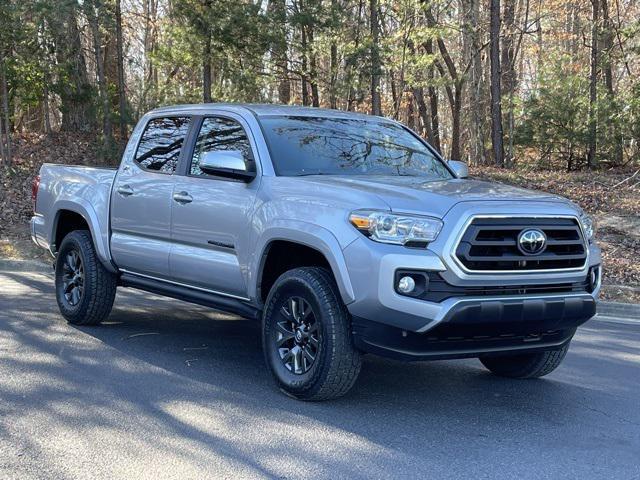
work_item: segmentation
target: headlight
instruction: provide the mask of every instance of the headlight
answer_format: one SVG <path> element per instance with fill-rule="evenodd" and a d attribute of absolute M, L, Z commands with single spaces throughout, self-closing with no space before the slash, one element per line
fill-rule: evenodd
<path fill-rule="evenodd" d="M 439 219 L 421 216 L 400 215 L 377 211 L 361 211 L 352 212 L 349 218 L 350 222 L 360 231 L 372 239 L 379 242 L 411 246 L 423 246 L 436 239 L 443 225 Z"/>
<path fill-rule="evenodd" d="M 594 239 L 596 227 L 594 221 L 591 217 L 584 213 L 580 217 L 581 224 L 588 241 L 591 243 Z"/>

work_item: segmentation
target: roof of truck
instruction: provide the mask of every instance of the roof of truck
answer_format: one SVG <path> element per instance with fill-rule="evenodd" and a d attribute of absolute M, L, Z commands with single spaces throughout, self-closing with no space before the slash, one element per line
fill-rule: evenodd
<path fill-rule="evenodd" d="M 378 117 L 366 114 L 325 108 L 295 106 L 289 105 L 266 104 L 224 103 L 204 103 L 200 104 L 188 104 L 169 106 L 156 109 L 151 112 L 152 114 L 163 113 L 187 113 L 206 114 L 210 110 L 223 108 L 222 109 L 240 112 L 250 112 L 259 117 L 272 116 L 303 116 L 316 117 L 339 118 L 357 118 L 366 119 L 370 121 L 374 119 L 387 120 L 382 117 Z"/>

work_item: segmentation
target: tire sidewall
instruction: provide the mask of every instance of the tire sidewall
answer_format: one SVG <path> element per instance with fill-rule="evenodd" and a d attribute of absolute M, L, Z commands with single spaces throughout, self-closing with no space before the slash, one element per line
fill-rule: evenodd
<path fill-rule="evenodd" d="M 265 311 L 263 317 L 263 349 L 267 366 L 275 378 L 279 386 L 284 393 L 296 396 L 312 396 L 316 386 L 322 383 L 323 379 L 327 375 L 328 361 L 327 357 L 332 350 L 330 340 L 333 336 L 334 325 L 329 316 L 325 306 L 303 276 L 296 276 L 296 270 L 284 273 L 275 283 L 267 299 Z M 295 374 L 287 369 L 280 358 L 278 350 L 275 344 L 275 327 L 279 317 L 279 311 L 290 296 L 299 296 L 308 302 L 319 325 L 319 347 L 317 357 L 309 371 L 303 374 Z"/>
<path fill-rule="evenodd" d="M 90 281 L 92 281 L 92 273 L 89 269 L 89 263 L 87 260 L 87 253 L 79 240 L 77 232 L 72 232 L 65 237 L 58 252 L 56 259 L 55 284 L 56 290 L 56 299 L 60 310 L 63 315 L 69 322 L 73 323 L 83 318 L 89 306 L 90 298 Z M 67 254 L 76 250 L 81 260 L 84 272 L 84 284 L 83 293 L 79 303 L 74 306 L 70 305 L 66 300 L 64 294 L 63 275 L 64 261 Z"/>

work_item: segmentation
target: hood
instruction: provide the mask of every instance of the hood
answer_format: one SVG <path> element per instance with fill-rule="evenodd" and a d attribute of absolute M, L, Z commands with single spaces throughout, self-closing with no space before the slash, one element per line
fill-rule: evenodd
<path fill-rule="evenodd" d="M 429 181 L 419 177 L 407 176 L 310 176 L 296 179 L 317 186 L 324 186 L 326 192 L 330 191 L 332 186 L 346 187 L 365 194 L 374 195 L 387 204 L 392 211 L 410 213 L 422 213 L 442 218 L 456 203 L 470 201 L 513 201 L 517 202 L 536 201 L 550 201 L 568 203 L 568 201 L 556 195 L 524 189 L 503 184 L 469 179 L 458 179 L 435 181 Z M 368 205 L 361 205 L 363 209 Z"/>

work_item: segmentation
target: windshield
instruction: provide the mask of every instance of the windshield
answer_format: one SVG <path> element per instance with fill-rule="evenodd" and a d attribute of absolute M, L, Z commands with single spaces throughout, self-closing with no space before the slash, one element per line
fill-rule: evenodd
<path fill-rule="evenodd" d="M 452 174 L 428 147 L 409 131 L 394 123 L 374 120 L 297 116 L 272 116 L 260 118 L 263 127 L 276 173 L 281 176 L 322 175 L 385 175 L 426 177 L 435 180 L 454 178 Z"/>

